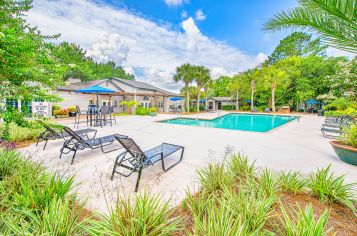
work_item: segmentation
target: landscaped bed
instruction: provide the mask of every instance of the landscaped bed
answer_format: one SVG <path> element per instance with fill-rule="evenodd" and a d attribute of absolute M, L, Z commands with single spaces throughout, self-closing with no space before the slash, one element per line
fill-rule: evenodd
<path fill-rule="evenodd" d="M 57 175 L 48 174 L 41 166 L 13 151 L 0 151 L 0 216 L 3 220 L 0 224 L 0 234 L 22 235 L 26 233 L 30 235 L 46 234 L 57 235 L 265 235 L 332 235 L 336 233 L 343 235 L 357 235 L 356 196 L 352 185 L 343 184 L 343 177 L 332 177 L 329 168 L 321 169 L 306 178 L 295 172 L 273 172 L 266 169 L 259 171 L 241 154 L 232 155 L 225 163 L 213 163 L 198 172 L 201 187 L 199 192 L 194 195 L 188 193 L 186 198 L 179 206 L 172 208 L 157 195 L 152 195 L 148 193 L 138 194 L 132 200 L 119 198 L 116 205 L 106 215 L 86 210 L 83 201 L 79 199 L 73 191 L 73 177 L 66 179 Z"/>

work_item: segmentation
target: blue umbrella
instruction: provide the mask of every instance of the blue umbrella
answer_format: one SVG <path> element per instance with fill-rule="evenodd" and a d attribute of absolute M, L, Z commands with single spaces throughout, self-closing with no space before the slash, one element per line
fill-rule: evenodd
<path fill-rule="evenodd" d="M 93 93 L 97 95 L 97 106 L 98 104 L 98 99 L 99 101 L 98 94 L 103 94 L 112 93 L 116 92 L 110 89 L 106 88 L 96 85 L 94 86 L 92 86 L 85 88 L 77 90 L 74 92 L 89 93 Z"/>
<path fill-rule="evenodd" d="M 309 104 L 320 104 L 320 102 L 316 100 L 311 99 L 309 100 L 308 100 L 304 103 Z"/>
<path fill-rule="evenodd" d="M 245 100 L 246 103 L 251 103 L 251 102 L 250 98 L 249 100 Z"/>
<path fill-rule="evenodd" d="M 169 99 L 172 101 L 179 101 L 184 99 L 180 97 L 179 97 L 173 97 Z"/>
<path fill-rule="evenodd" d="M 201 99 L 200 102 L 202 103 L 206 101 L 205 99 Z"/>

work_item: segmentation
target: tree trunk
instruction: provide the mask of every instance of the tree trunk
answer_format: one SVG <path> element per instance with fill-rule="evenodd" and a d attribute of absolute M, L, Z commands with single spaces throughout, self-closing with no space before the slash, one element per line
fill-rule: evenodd
<path fill-rule="evenodd" d="M 185 84 L 186 90 L 186 112 L 190 112 L 189 107 L 190 106 L 189 101 L 189 85 L 187 84 Z"/>
<path fill-rule="evenodd" d="M 197 98 L 196 107 L 196 111 L 199 112 L 200 110 L 200 98 L 201 88 L 201 84 L 199 83 L 197 83 Z"/>
<path fill-rule="evenodd" d="M 236 110 L 239 110 L 239 90 L 237 90 L 236 99 Z"/>
<path fill-rule="evenodd" d="M 272 85 L 272 111 L 275 112 L 275 95 L 276 85 L 275 81 Z"/>
<path fill-rule="evenodd" d="M 255 82 L 253 79 L 251 82 L 251 111 L 253 111 L 254 107 L 254 94 L 255 86 Z"/>
<path fill-rule="evenodd" d="M 204 88 L 205 98 L 205 110 L 208 111 L 208 88 Z"/>

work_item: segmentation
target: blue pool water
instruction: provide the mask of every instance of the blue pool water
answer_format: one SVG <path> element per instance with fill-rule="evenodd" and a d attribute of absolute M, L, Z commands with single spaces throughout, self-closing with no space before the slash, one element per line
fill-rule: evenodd
<path fill-rule="evenodd" d="M 211 120 L 179 118 L 163 121 L 165 123 L 184 125 L 195 126 L 218 128 L 226 129 L 239 130 L 259 132 L 266 132 L 291 121 L 297 118 L 293 116 L 268 115 L 250 114 L 230 114 Z"/>

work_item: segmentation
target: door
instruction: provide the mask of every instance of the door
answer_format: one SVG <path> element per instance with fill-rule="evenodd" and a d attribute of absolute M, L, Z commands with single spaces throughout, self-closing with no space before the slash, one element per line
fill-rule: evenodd
<path fill-rule="evenodd" d="M 221 110 L 222 103 L 220 102 L 218 102 L 218 110 Z"/>

